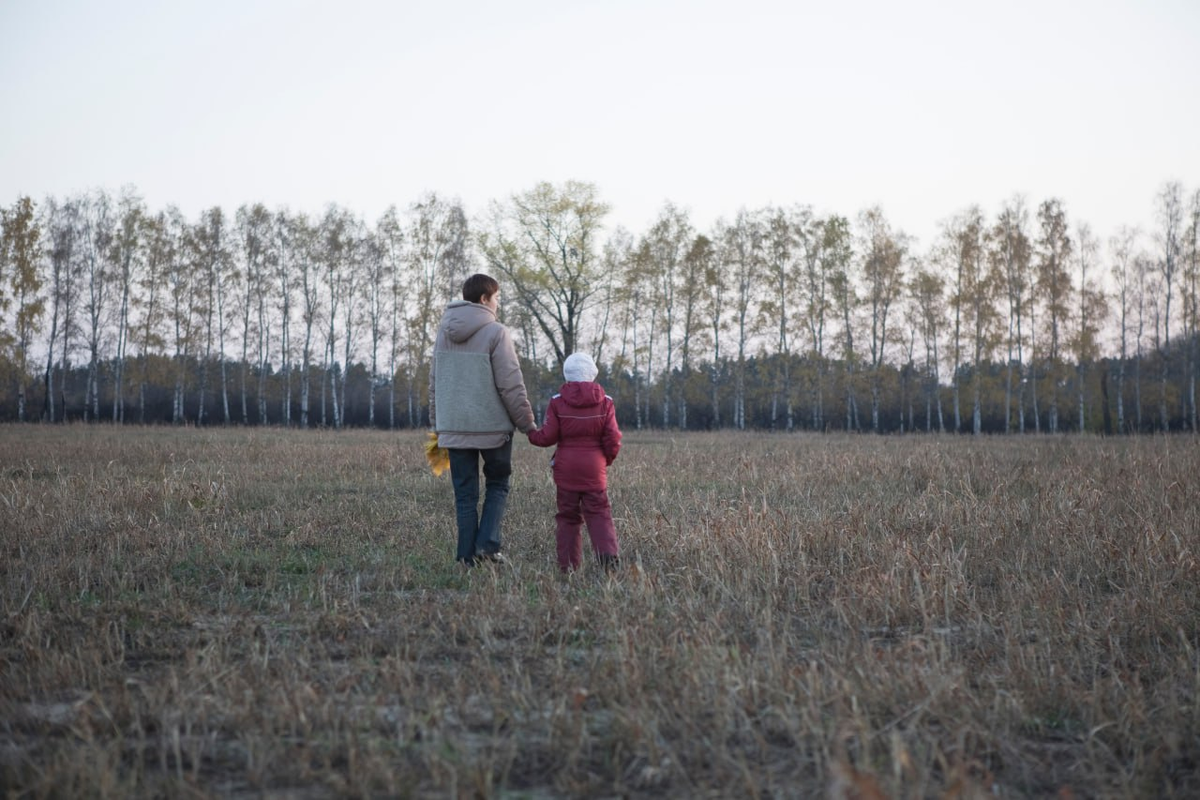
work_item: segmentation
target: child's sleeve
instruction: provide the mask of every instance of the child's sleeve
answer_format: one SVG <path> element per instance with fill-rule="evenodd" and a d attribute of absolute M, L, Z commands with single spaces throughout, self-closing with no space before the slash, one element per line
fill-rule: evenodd
<path fill-rule="evenodd" d="M 548 406 L 545 418 L 541 427 L 537 429 L 532 429 L 527 432 L 528 439 L 533 444 L 540 447 L 549 447 L 555 445 L 559 440 L 559 433 L 560 429 L 556 403 L 553 399 Z"/>
<path fill-rule="evenodd" d="M 615 416 L 615 405 L 611 398 L 605 397 L 605 421 L 601 444 L 608 465 L 612 464 L 620 450 L 622 437 Z"/>

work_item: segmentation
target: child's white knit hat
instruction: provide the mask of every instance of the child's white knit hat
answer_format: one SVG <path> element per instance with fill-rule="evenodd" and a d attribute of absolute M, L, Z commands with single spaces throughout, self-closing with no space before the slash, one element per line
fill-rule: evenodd
<path fill-rule="evenodd" d="M 576 352 L 567 357 L 563 366 L 564 379 L 569 382 L 580 381 L 593 381 L 598 374 L 598 370 L 591 356 L 582 352 Z"/>

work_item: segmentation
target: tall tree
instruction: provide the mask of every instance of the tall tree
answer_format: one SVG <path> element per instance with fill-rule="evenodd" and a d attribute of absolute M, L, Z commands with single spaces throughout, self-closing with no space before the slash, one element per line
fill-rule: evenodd
<path fill-rule="evenodd" d="M 1051 433 L 1057 433 L 1059 425 L 1059 389 L 1063 376 L 1062 351 L 1071 310 L 1072 280 L 1068 269 L 1073 248 L 1065 210 L 1059 200 L 1051 199 L 1043 202 L 1039 208 L 1038 215 L 1040 231 L 1037 246 L 1037 287 L 1045 315 L 1046 350 L 1044 356 L 1044 373 L 1050 392 L 1048 416 L 1048 426 Z"/>
<path fill-rule="evenodd" d="M 194 227 L 191 239 L 193 252 L 202 281 L 201 299 L 205 333 L 203 361 L 201 365 L 200 396 L 196 422 L 199 426 L 207 422 L 206 402 L 208 391 L 208 369 L 213 360 L 215 351 L 220 379 L 220 397 L 223 423 L 227 425 L 231 422 L 228 385 L 228 365 L 226 342 L 228 327 L 226 299 L 232 277 L 229 235 L 224 212 L 218 205 L 202 212 L 199 222 Z"/>
<path fill-rule="evenodd" d="M 26 420 L 26 385 L 28 381 L 29 351 L 33 336 L 39 330 L 44 308 L 44 299 L 39 295 L 42 283 L 38 268 L 42 256 L 41 229 L 36 216 L 33 200 L 26 196 L 20 198 L 0 216 L 0 277 L 8 280 L 9 292 L 0 291 L 0 312 L 11 303 L 15 303 L 14 332 L 14 347 L 19 421 Z"/>
<path fill-rule="evenodd" d="M 732 278 L 733 308 L 733 327 L 736 337 L 737 358 L 735 372 L 732 424 L 736 429 L 744 429 L 746 425 L 746 370 L 747 352 L 751 341 L 757 332 L 755 328 L 755 306 L 759 299 L 756 291 L 763 273 L 765 227 L 760 214 L 741 209 L 732 224 L 726 228 L 721 250 L 722 259 Z"/>
<path fill-rule="evenodd" d="M 408 301 L 412 283 L 405 268 L 404 232 L 396 207 L 391 205 L 376 224 L 375 237 L 383 273 L 381 282 L 386 292 L 380 303 L 383 304 L 381 326 L 388 342 L 388 428 L 396 428 L 397 378 L 401 350 L 404 314 Z"/>
<path fill-rule="evenodd" d="M 1162 295 L 1161 316 L 1162 321 L 1158 352 L 1160 385 L 1159 396 L 1160 426 L 1165 431 L 1170 429 L 1170 422 L 1167 401 L 1167 389 L 1169 370 L 1172 302 L 1180 264 L 1181 239 L 1183 222 L 1183 201 L 1181 184 L 1173 181 L 1165 184 L 1156 199 L 1156 215 L 1159 226 L 1157 237 L 1160 250 L 1158 265 Z"/>
<path fill-rule="evenodd" d="M 79 211 L 77 199 L 70 199 L 59 202 L 50 197 L 44 205 L 44 226 L 49 236 L 50 324 L 44 380 L 44 399 L 43 418 L 50 423 L 56 421 L 56 390 L 54 379 L 56 353 L 61 353 L 59 362 L 62 378 L 59 387 L 64 393 L 60 406 L 65 421 L 65 385 L 69 358 L 69 345 L 75 324 L 76 305 L 78 301 L 79 263 L 76 250 L 79 228 Z"/>
<path fill-rule="evenodd" d="M 319 249 L 318 232 L 305 215 L 298 214 L 290 218 L 288 228 L 291 239 L 293 253 L 296 259 L 296 276 L 301 292 L 301 318 L 304 328 L 304 336 L 301 349 L 300 426 L 307 429 L 310 424 L 311 398 L 311 383 L 313 360 L 314 336 L 326 310 L 322 303 L 317 255 Z"/>
<path fill-rule="evenodd" d="M 493 205 L 491 227 L 479 235 L 479 243 L 486 262 L 513 290 L 519 303 L 527 309 L 553 350 L 559 366 L 577 347 L 582 318 L 587 307 L 601 283 L 598 271 L 601 264 L 598 238 L 609 207 L 600 200 L 597 188 L 591 183 L 569 181 L 558 187 L 544 181 L 525 193 L 513 196 L 508 203 Z"/>
<path fill-rule="evenodd" d="M 168 285 L 170 271 L 176 256 L 176 243 L 170 232 L 165 211 L 153 216 L 143 215 L 141 222 L 141 237 L 144 244 L 144 269 L 140 272 L 136 284 L 135 305 L 140 311 L 140 317 L 130 336 L 138 346 L 138 418 L 141 425 L 146 423 L 147 390 L 151 379 L 151 361 L 153 356 L 161 356 L 165 347 L 163 331 L 166 309 L 164 290 Z"/>
<path fill-rule="evenodd" d="M 652 306 L 658 315 L 660 331 L 664 341 L 665 357 L 661 366 L 662 404 L 662 422 L 664 429 L 671 425 L 672 387 L 671 375 L 674 363 L 677 334 L 677 310 L 676 301 L 683 261 L 693 233 L 685 211 L 668 202 L 664 206 L 646 236 L 654 287 Z"/>
<path fill-rule="evenodd" d="M 406 367 L 410 424 L 415 427 L 421 424 L 420 404 L 428 397 L 428 365 L 437 325 L 445 303 L 457 297 L 469 264 L 469 228 L 461 203 L 442 199 L 434 194 L 428 194 L 410 206 L 408 213 L 410 221 L 407 237 L 409 268 L 416 286 L 407 339 Z"/>
<path fill-rule="evenodd" d="M 596 300 L 599 307 L 599 318 L 594 327 L 592 354 L 597 364 L 602 363 L 607 355 L 612 337 L 612 327 L 615 323 L 619 301 L 621 279 L 625 275 L 633 245 L 633 237 L 626 228 L 618 226 L 604 242 L 601 255 L 603 276 Z"/>
<path fill-rule="evenodd" d="M 1073 332 L 1072 342 L 1077 371 L 1078 429 L 1080 433 L 1086 432 L 1086 381 L 1088 368 L 1099 356 L 1099 336 L 1102 325 L 1107 315 L 1107 302 L 1094 277 L 1098 268 L 1099 244 L 1086 223 L 1080 223 L 1077 227 L 1077 263 L 1079 278 L 1075 316 L 1076 325 Z"/>
<path fill-rule="evenodd" d="M 235 215 L 235 226 L 240 248 L 241 270 L 237 272 L 241 294 L 239 305 L 242 339 L 242 351 L 239 370 L 239 389 L 242 424 L 248 424 L 250 420 L 248 404 L 248 375 L 252 345 L 257 376 L 256 397 L 257 422 L 265 425 L 268 420 L 265 380 L 269 369 L 269 336 L 268 311 L 275 284 L 269 265 L 274 256 L 274 235 L 272 215 L 262 203 L 240 206 Z"/>
<path fill-rule="evenodd" d="M 728 227 L 722 222 L 718 222 L 713 234 L 714 249 L 713 264 L 705 290 L 703 308 L 706 315 L 706 326 L 711 336 L 712 349 L 710 366 L 709 387 L 711 402 L 712 426 L 719 428 L 721 424 L 720 396 L 722 361 L 722 336 L 728 329 L 727 312 L 729 287 L 728 280 L 729 274 L 724 268 L 724 244 L 729 238 Z"/>
<path fill-rule="evenodd" d="M 202 301 L 206 282 L 196 269 L 200 262 L 195 243 L 195 228 L 189 224 L 177 208 L 171 206 L 166 213 L 167 227 L 175 255 L 168 267 L 167 278 L 169 311 L 168 315 L 172 330 L 175 372 L 172 412 L 172 422 L 179 425 L 186 421 L 185 395 L 189 364 L 196 356 L 202 343 L 199 339 L 200 333 L 204 328 L 205 305 Z M 199 423 L 203 401 L 198 398 L 197 423 Z"/>
<path fill-rule="evenodd" d="M 366 260 L 364 253 L 368 238 L 365 224 L 356 218 L 349 228 L 343 275 L 344 284 L 342 377 L 339 389 L 340 393 L 339 404 L 340 410 L 339 425 L 344 425 L 348 411 L 347 392 L 351 368 L 362 332 L 361 324 L 364 292 L 367 277 L 364 271 Z"/>
<path fill-rule="evenodd" d="M 936 406 L 937 428 L 940 433 L 945 431 L 944 419 L 940 393 L 939 351 L 940 325 L 945 316 L 945 280 L 940 274 L 928 269 L 920 269 L 911 279 L 909 288 L 925 350 L 924 369 L 924 381 L 926 408 L 926 430 L 931 432 L 933 424 L 933 411 Z"/>
<path fill-rule="evenodd" d="M 124 421 L 125 380 L 131 308 L 144 260 L 142 236 L 146 214 L 145 204 L 131 187 L 125 187 L 118 200 L 117 219 L 111 246 L 111 259 L 117 304 L 115 310 L 116 337 L 115 341 L 112 419 L 114 423 Z"/>
<path fill-rule="evenodd" d="M 1158 329 L 1154 321 L 1158 295 L 1156 269 L 1153 257 L 1141 251 L 1135 259 L 1136 295 L 1135 299 L 1136 321 L 1134 340 L 1135 346 L 1134 377 L 1135 424 L 1136 431 L 1142 431 L 1144 423 L 1142 396 L 1142 368 L 1145 362 L 1145 354 L 1143 347 L 1147 324 L 1152 326 L 1150 333 L 1152 341 L 1157 348 Z M 1149 324 L 1146 317 L 1150 317 Z"/>
<path fill-rule="evenodd" d="M 792 379 L 792 318 L 795 313 L 791 304 L 798 281 L 798 231 L 804 227 L 811 216 L 810 209 L 800 208 L 790 213 L 783 208 L 773 207 L 765 210 L 763 261 L 764 279 L 770 290 L 764 297 L 759 309 L 760 315 L 759 325 L 765 330 L 773 331 L 774 347 L 770 419 L 772 428 L 778 427 L 781 401 L 783 406 L 784 426 L 789 431 L 794 427 L 794 412 L 791 387 Z"/>
<path fill-rule="evenodd" d="M 942 237 L 943 243 L 939 256 L 953 271 L 954 276 L 950 297 L 953 319 L 951 346 L 952 364 L 952 393 L 955 433 L 962 432 L 961 386 L 964 364 L 963 351 L 965 331 L 969 332 L 973 295 L 980 277 L 984 274 L 984 219 L 978 206 L 972 206 L 955 216 L 945 225 Z"/>
<path fill-rule="evenodd" d="M 822 252 L 829 261 L 828 274 L 830 293 L 835 311 L 841 319 L 841 334 L 845 400 L 845 430 L 860 430 L 860 425 L 855 387 L 855 372 L 858 358 L 854 338 L 859 300 L 851 271 L 853 252 L 851 233 L 848 218 L 832 216 L 826 220 Z"/>
<path fill-rule="evenodd" d="M 650 413 L 654 383 L 654 343 L 659 323 L 659 314 L 655 312 L 654 303 L 658 288 L 654 258 L 649 242 L 644 236 L 632 253 L 629 262 L 629 272 L 626 276 L 626 324 L 630 325 L 632 358 L 634 362 L 634 403 L 637 407 L 637 427 L 642 428 L 643 419 L 647 426 L 653 425 L 653 417 Z"/>
<path fill-rule="evenodd" d="M 968 230 L 973 239 L 965 248 L 969 255 L 965 265 L 965 319 L 971 336 L 972 354 L 972 434 L 978 436 L 982 431 L 982 378 L 997 342 L 999 316 L 996 307 L 998 292 L 1003 284 L 1002 266 L 995 257 L 989 259 L 989 253 L 995 253 L 989 242 L 989 233 L 984 223 L 982 212 L 974 206 L 968 214 L 970 219 Z"/>
<path fill-rule="evenodd" d="M 879 207 L 873 207 L 860 214 L 860 224 L 863 236 L 861 268 L 866 302 L 870 313 L 870 335 L 872 419 L 872 431 L 880 433 L 881 378 L 886 349 L 889 342 L 888 324 L 890 311 L 901 295 L 904 285 L 903 269 L 908 249 L 908 238 L 902 233 L 894 233 Z"/>
<path fill-rule="evenodd" d="M 367 234 L 362 243 L 361 253 L 363 260 L 365 283 L 363 297 L 368 329 L 369 373 L 368 424 L 372 427 L 376 426 L 377 389 L 381 379 L 379 352 L 387 333 L 389 317 L 392 321 L 393 335 L 398 327 L 398 317 L 395 307 L 395 296 L 396 282 L 391 272 L 395 264 L 389 257 L 392 247 L 391 237 L 399 235 L 400 229 L 396 209 L 393 205 L 377 223 L 374 230 Z M 388 382 L 393 388 L 394 401 L 394 372 L 388 371 Z M 394 416 L 388 427 L 394 427 Z M 394 346 L 391 364 L 394 366 Z"/>
<path fill-rule="evenodd" d="M 1197 407 L 1197 371 L 1200 366 L 1200 284 L 1200 188 L 1192 194 L 1188 212 L 1188 225 L 1184 239 L 1184 268 L 1185 306 L 1187 323 L 1185 327 L 1185 335 L 1187 359 L 1186 379 L 1187 383 L 1187 409 L 1190 428 L 1193 433 L 1200 433 L 1200 419 Z"/>
<path fill-rule="evenodd" d="M 296 281 L 297 265 L 304 259 L 303 242 L 297 233 L 294 221 L 286 211 L 280 210 L 275 213 L 273 220 L 273 234 L 275 238 L 275 257 L 271 263 L 276 290 L 275 294 L 280 330 L 279 350 L 281 363 L 281 422 L 286 428 L 292 425 L 292 391 L 291 368 L 293 353 L 291 337 L 292 306 Z"/>
<path fill-rule="evenodd" d="M 1005 434 L 1012 431 L 1014 378 L 1016 386 L 1017 431 L 1025 433 L 1025 407 L 1024 352 L 1026 333 L 1026 309 L 1031 300 L 1030 295 L 1031 279 L 1030 272 L 1032 248 L 1028 233 L 1028 213 L 1023 196 L 1017 195 L 1003 205 L 991 236 L 993 257 L 998 263 L 1007 307 L 1006 338 Z"/>
<path fill-rule="evenodd" d="M 340 363 L 338 357 L 339 332 L 338 328 L 339 312 L 350 307 L 353 301 L 352 292 L 354 285 L 351 266 L 355 232 L 353 218 L 348 211 L 330 205 L 320 225 L 316 253 L 320 269 L 322 288 L 328 311 L 325 330 L 323 364 L 325 376 L 322 385 L 322 425 L 332 424 L 334 428 L 342 427 L 341 386 L 347 365 Z M 327 416 L 326 397 L 332 405 L 331 414 Z"/>
<path fill-rule="evenodd" d="M 1127 433 L 1124 397 L 1127 364 L 1129 360 L 1129 338 L 1136 292 L 1136 278 L 1134 256 L 1136 232 L 1128 227 L 1122 227 L 1118 233 L 1109 239 L 1109 247 L 1111 264 L 1110 273 L 1115 289 L 1114 293 L 1117 309 L 1118 354 L 1116 383 L 1117 431 Z"/>
<path fill-rule="evenodd" d="M 616 293 L 617 323 L 620 327 L 620 352 L 614 360 L 614 371 L 628 372 L 633 392 L 634 422 L 636 428 L 640 430 L 649 421 L 644 418 L 645 408 L 642 401 L 644 383 L 648 383 L 643 373 L 643 359 L 647 353 L 644 331 L 644 319 L 649 316 L 646 298 L 650 295 L 646 282 L 650 271 L 645 264 L 650 259 L 644 240 L 636 247 L 631 237 L 617 237 L 613 248 L 606 251 L 610 266 L 621 268 L 621 278 Z"/>
<path fill-rule="evenodd" d="M 680 430 L 688 430 L 688 400 L 686 388 L 691 376 L 694 345 L 701 344 L 705 332 L 703 310 L 708 293 L 708 288 L 713 281 L 716 268 L 716 250 L 711 238 L 701 234 L 693 238 L 683 259 L 679 300 L 682 307 L 682 325 L 680 344 L 680 375 L 683 388 L 679 393 L 678 404 L 678 417 Z"/>
<path fill-rule="evenodd" d="M 809 217 L 801 221 L 797 234 L 801 251 L 802 271 L 799 281 L 801 304 L 800 313 L 807 331 L 810 345 L 809 356 L 814 363 L 810 394 L 810 420 L 813 430 L 823 430 L 825 426 L 823 401 L 824 393 L 823 381 L 825 370 L 825 339 L 828 317 L 832 309 L 830 297 L 830 276 L 831 264 L 825 250 L 825 238 L 826 220 Z"/>
<path fill-rule="evenodd" d="M 84 404 L 84 419 L 100 419 L 99 374 L 104 330 L 103 325 L 108 306 L 112 280 L 112 270 L 108 261 L 114 234 L 114 224 L 110 199 L 107 193 L 99 191 L 84 199 L 81 218 L 81 236 L 84 282 L 83 309 L 87 326 L 85 331 L 89 360 Z"/>

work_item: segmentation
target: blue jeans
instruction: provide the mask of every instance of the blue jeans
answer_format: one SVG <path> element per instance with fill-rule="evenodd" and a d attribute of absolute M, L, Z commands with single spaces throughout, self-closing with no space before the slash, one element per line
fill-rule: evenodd
<path fill-rule="evenodd" d="M 504 445 L 491 449 L 449 449 L 450 472 L 454 489 L 458 535 L 456 559 L 471 565 L 477 555 L 487 555 L 499 552 L 501 545 L 500 529 L 509 491 L 509 479 L 512 469 L 511 465 L 512 443 L 511 437 Z M 482 513 L 478 512 L 479 490 L 479 462 L 482 456 L 485 491 Z"/>

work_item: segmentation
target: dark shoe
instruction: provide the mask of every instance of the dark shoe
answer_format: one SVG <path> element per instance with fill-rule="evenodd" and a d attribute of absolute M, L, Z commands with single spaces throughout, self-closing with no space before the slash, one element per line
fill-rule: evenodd
<path fill-rule="evenodd" d="M 487 563 L 499 565 L 506 565 L 510 562 L 500 551 L 490 553 L 484 553 L 476 555 L 476 563 Z"/>
<path fill-rule="evenodd" d="M 598 558 L 602 568 L 606 573 L 611 575 L 619 569 L 620 564 L 620 560 L 618 556 L 609 554 L 600 554 Z"/>

